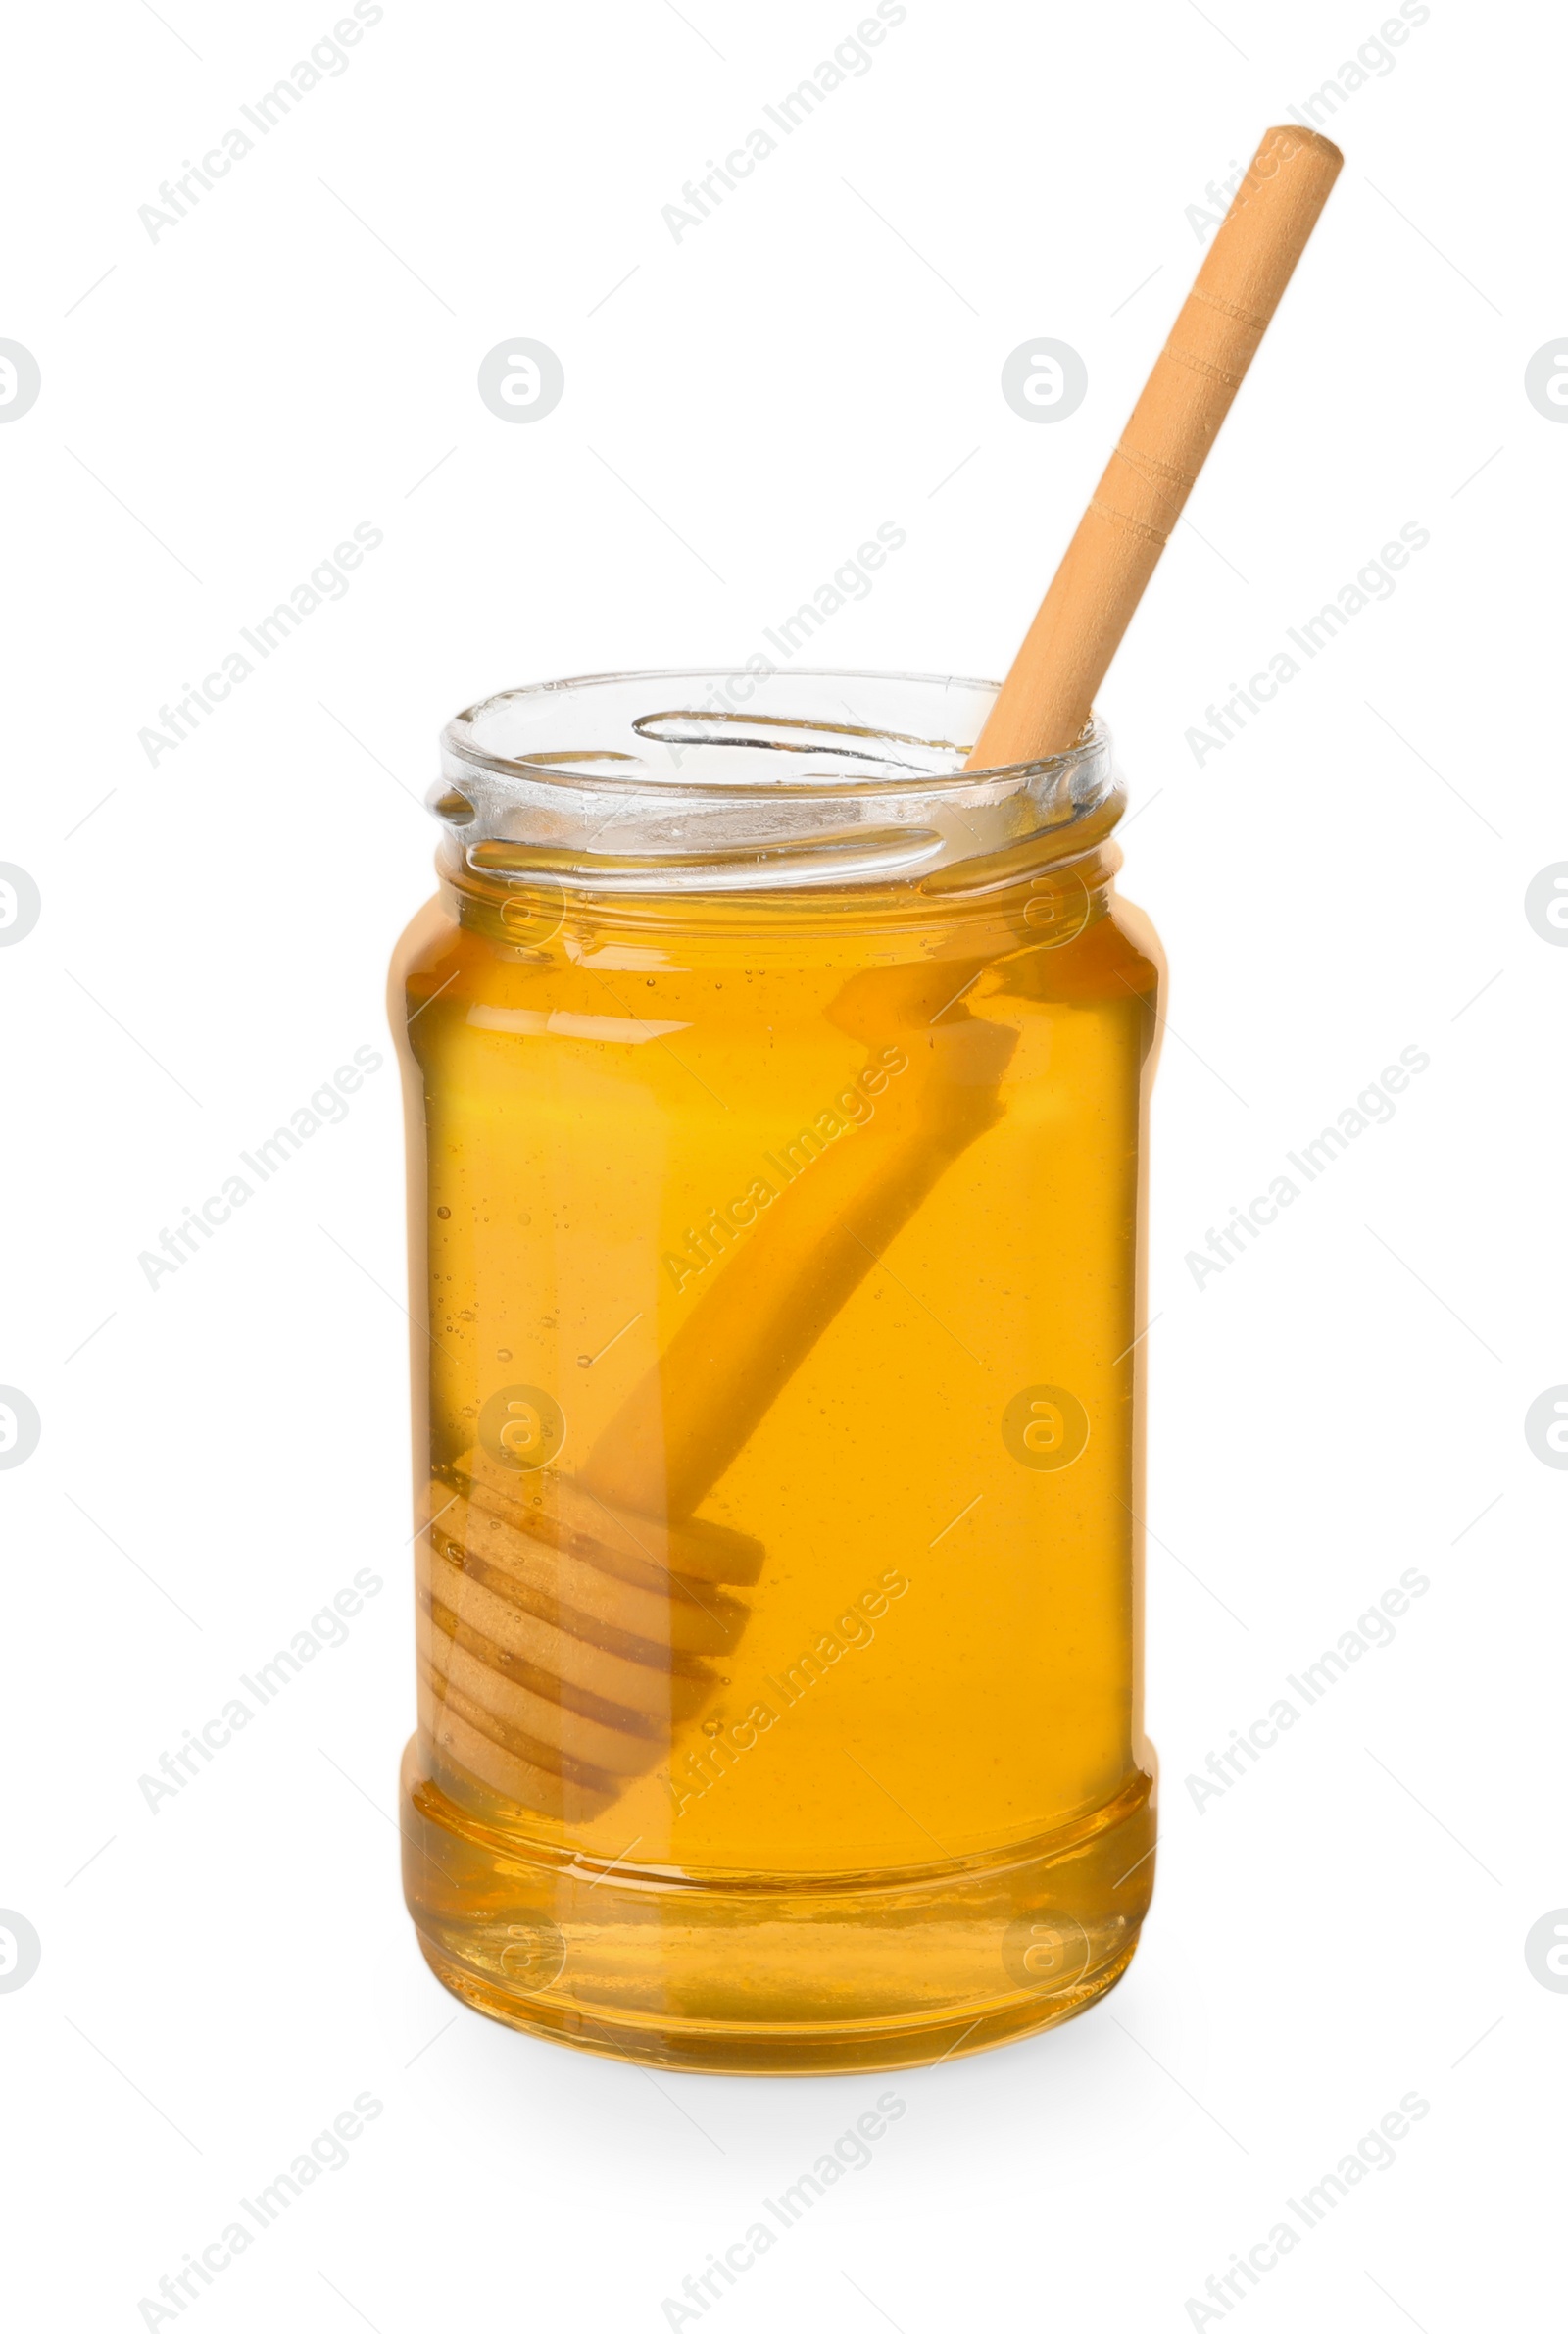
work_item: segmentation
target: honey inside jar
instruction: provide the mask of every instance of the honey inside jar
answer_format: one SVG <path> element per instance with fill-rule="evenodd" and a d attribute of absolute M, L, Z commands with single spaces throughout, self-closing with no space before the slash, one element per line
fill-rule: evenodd
<path fill-rule="evenodd" d="M 418 1729 L 407 1765 L 410 1903 L 436 1970 L 478 2007 L 556 2037 L 677 2066 L 893 2065 L 942 2055 L 967 2017 L 978 2045 L 1071 2012 L 1112 1981 L 1132 1951 L 1152 1873 L 1151 1770 L 1139 1710 L 1139 1404 L 1144 1122 L 1156 1021 L 1157 947 L 1111 888 L 1117 796 L 1101 737 L 1026 825 L 1005 772 L 964 833 L 961 752 L 919 692 L 958 685 L 902 683 L 901 725 L 859 724 L 902 761 L 870 788 L 837 740 L 810 739 L 812 824 L 766 859 L 713 780 L 698 800 L 712 823 L 660 889 L 642 852 L 621 848 L 596 885 L 504 822 L 469 775 L 440 893 L 405 936 L 396 986 L 409 1082 L 416 1304 Z M 727 712 L 717 745 L 687 716 L 690 760 L 742 753 Z M 538 766 L 581 786 L 585 771 L 559 748 Z M 919 819 L 888 820 L 902 784 L 921 795 Z M 765 813 L 801 808 L 768 768 Z M 792 734 L 812 677 L 790 675 Z M 635 781 L 611 767 L 609 809 Z"/>

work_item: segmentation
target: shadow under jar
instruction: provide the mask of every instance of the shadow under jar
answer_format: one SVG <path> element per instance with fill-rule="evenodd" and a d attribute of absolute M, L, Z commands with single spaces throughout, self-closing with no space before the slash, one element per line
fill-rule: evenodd
<path fill-rule="evenodd" d="M 1161 960 L 1145 919 L 1112 894 L 1121 795 L 1102 728 L 1058 759 L 965 772 L 994 686 L 934 677 L 746 670 L 596 676 L 501 694 L 458 717 L 442 738 L 440 890 L 400 943 L 391 992 L 408 1096 L 419 1723 L 403 1769 L 406 1896 L 430 1966 L 467 2004 L 535 2034 L 661 2066 L 777 2073 L 897 2068 L 989 2046 L 1074 2015 L 1116 1981 L 1134 1951 L 1153 1877 L 1152 1757 L 1141 1728 L 1142 1331 L 1146 1133 Z"/>

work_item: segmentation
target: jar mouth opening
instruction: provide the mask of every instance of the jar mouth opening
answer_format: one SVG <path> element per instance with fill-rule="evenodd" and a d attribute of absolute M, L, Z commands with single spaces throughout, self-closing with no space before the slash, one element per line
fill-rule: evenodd
<path fill-rule="evenodd" d="M 1002 780 L 1022 781 L 1079 767 L 1109 743 L 1104 726 L 1094 715 L 1073 747 L 1054 756 L 968 770 L 963 767 L 1001 683 L 977 678 L 791 666 L 765 674 L 745 669 L 674 668 L 579 675 L 498 691 L 454 715 L 441 735 L 442 752 L 477 771 L 564 783 L 572 788 L 660 798 L 688 787 L 707 797 L 752 801 L 763 792 L 799 799 L 882 791 L 895 777 L 901 792 L 981 789 Z M 960 734 L 937 736 L 859 720 L 847 692 L 940 694 L 964 719 L 948 724 Z M 637 689 L 650 696 L 647 711 L 624 720 L 635 745 L 582 745 L 574 734 L 596 725 L 585 693 L 607 696 Z M 764 681 L 804 688 L 813 703 L 842 689 L 844 703 L 837 719 L 807 712 L 743 711 Z M 699 766 L 702 752 L 837 760 L 847 767 L 831 773 L 775 764 L 729 775 Z M 563 745 L 551 749 L 528 740 L 529 729 L 552 726 L 558 713 Z M 664 766 L 644 749 L 674 749 Z M 601 721 L 608 737 L 619 708 Z"/>
<path fill-rule="evenodd" d="M 465 709 L 441 735 L 441 779 L 426 800 L 447 830 L 447 859 L 476 876 L 591 891 L 754 891 L 929 880 L 958 862 L 997 863 L 1022 852 L 1070 854 L 1089 825 L 1104 832 L 1121 809 L 1107 730 L 1096 718 L 1065 754 L 971 770 L 963 767 L 998 694 L 998 683 L 962 677 L 769 665 L 760 655 L 742 667 L 593 674 L 506 690 Z"/>

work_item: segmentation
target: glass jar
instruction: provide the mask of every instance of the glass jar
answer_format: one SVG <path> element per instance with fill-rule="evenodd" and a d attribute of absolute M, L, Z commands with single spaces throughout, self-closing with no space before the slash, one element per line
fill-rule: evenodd
<path fill-rule="evenodd" d="M 551 2038 L 666 2067 L 791 2072 L 893 2068 L 979 2049 L 1073 2015 L 1116 1981 L 1132 1955 L 1152 1885 L 1153 1761 L 1140 1724 L 1145 1127 L 1158 1018 L 1159 951 L 1143 917 L 1112 895 L 1122 796 L 1098 723 L 1070 755 L 997 770 L 962 769 L 996 690 L 969 680 L 762 670 L 599 676 L 503 693 L 457 717 L 442 740 L 440 890 L 401 942 L 392 988 L 409 1106 L 419 1719 L 403 1777 L 406 1893 L 425 1957 L 449 1988 L 488 2014 Z"/>

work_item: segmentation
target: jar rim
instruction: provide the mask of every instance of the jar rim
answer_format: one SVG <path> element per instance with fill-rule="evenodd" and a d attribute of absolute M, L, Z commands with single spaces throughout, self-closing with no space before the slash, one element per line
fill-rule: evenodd
<path fill-rule="evenodd" d="M 562 756 L 504 755 L 477 745 L 465 728 L 495 709 L 522 701 L 539 702 L 594 687 L 689 681 L 712 682 L 753 678 L 750 669 L 734 667 L 679 667 L 610 670 L 519 685 L 490 694 L 453 716 L 441 732 L 441 749 L 474 768 L 504 775 L 514 772 L 610 792 L 641 792 L 662 800 L 673 791 L 667 779 L 562 767 Z M 1062 753 L 1014 763 L 926 773 L 900 770 L 900 792 L 939 791 L 962 784 L 979 788 L 1004 778 L 1021 779 L 1082 764 L 1109 745 L 1109 733 L 1097 712 L 1092 714 L 1080 738 Z M 792 680 L 869 682 L 970 690 L 994 700 L 1001 683 L 971 676 L 919 673 L 906 670 L 790 666 L 786 671 Z M 790 781 L 784 778 L 729 784 L 706 781 L 696 790 L 706 799 L 756 800 L 760 794 L 787 794 L 795 799 L 885 790 L 887 779 L 871 777 L 858 783 L 851 779 Z M 909 743 L 923 742 L 885 730 L 879 734 Z M 733 719 L 743 726 L 748 718 L 737 713 Z M 772 717 L 751 717 L 758 723 Z"/>
<path fill-rule="evenodd" d="M 963 767 L 998 694 L 999 683 L 957 676 L 770 665 L 759 656 L 746 665 L 586 674 L 496 692 L 459 713 L 441 734 L 441 779 L 426 799 L 469 870 L 589 889 L 763 890 L 934 878 L 942 868 L 1028 851 L 1070 852 L 1087 829 L 1113 826 L 1121 809 L 1108 731 L 1096 716 L 1066 753 L 970 770 Z"/>

